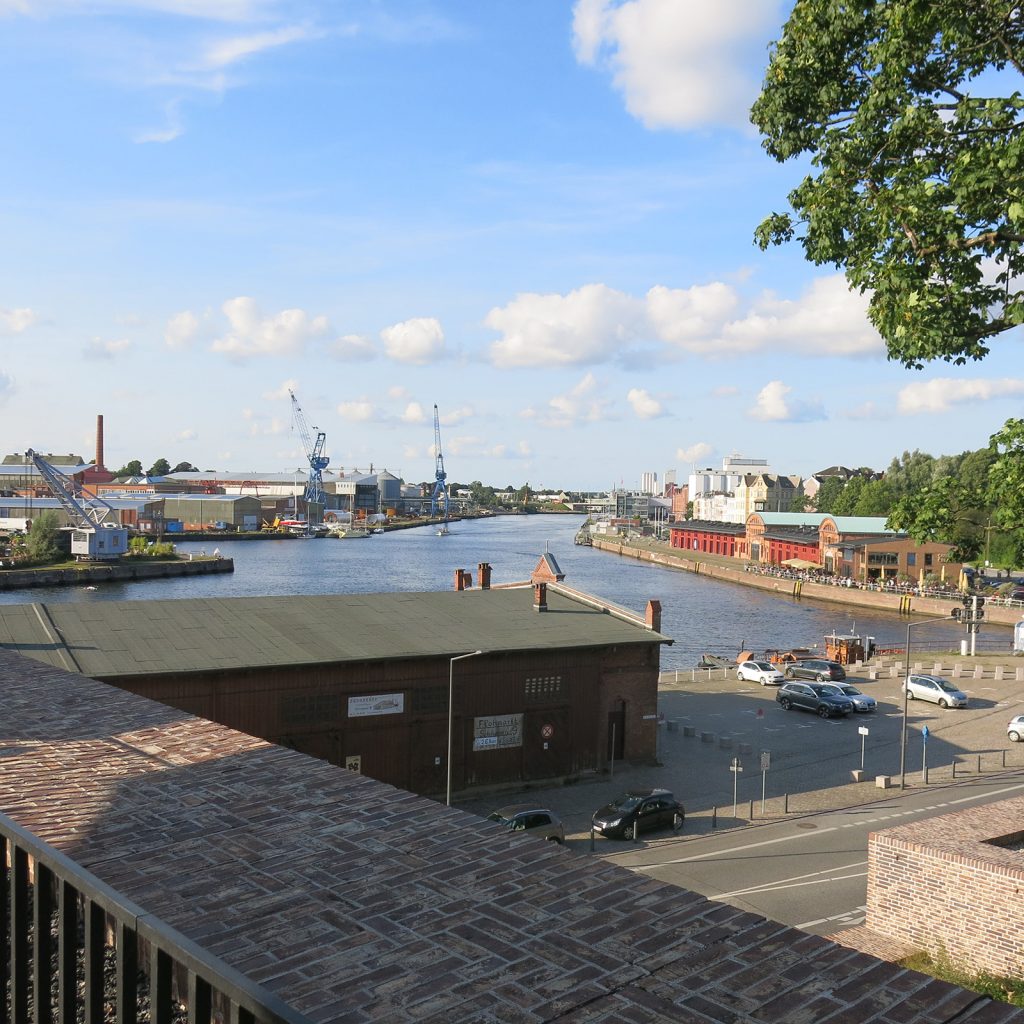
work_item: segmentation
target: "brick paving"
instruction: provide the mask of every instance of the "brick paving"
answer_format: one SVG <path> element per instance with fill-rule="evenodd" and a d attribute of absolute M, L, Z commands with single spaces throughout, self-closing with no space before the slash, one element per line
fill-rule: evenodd
<path fill-rule="evenodd" d="M 1023 1012 L 829 942 L 539 840 L 509 835 L 473 816 L 75 675 L 0 651 L 0 810 L 88 868 L 94 874 L 318 1022 L 420 1021 L 593 1022 L 681 1021 L 762 1024 L 902 1022 L 1024 1022 Z"/>

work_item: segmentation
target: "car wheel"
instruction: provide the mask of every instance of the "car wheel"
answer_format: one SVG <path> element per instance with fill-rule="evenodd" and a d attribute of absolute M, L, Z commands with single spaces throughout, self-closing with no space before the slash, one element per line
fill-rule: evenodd
<path fill-rule="evenodd" d="M 819 673 L 816 678 L 818 682 L 825 682 L 829 680 L 828 676 L 822 673 Z"/>
<path fill-rule="evenodd" d="M 624 839 L 628 840 L 632 840 L 634 838 L 635 830 L 635 825 L 628 825 L 624 827 L 622 834 Z"/>
<path fill-rule="evenodd" d="M 946 709 L 950 706 L 944 698 L 940 698 L 937 703 L 941 708 Z"/>
<path fill-rule="evenodd" d="M 830 710 L 826 707 L 822 706 L 818 708 L 817 712 L 820 718 L 826 719 L 830 717 Z"/>
<path fill-rule="evenodd" d="M 785 698 L 779 701 L 781 708 L 787 711 L 791 709 L 791 701 Z"/>
<path fill-rule="evenodd" d="M 915 695 L 912 690 L 908 689 L 906 690 L 907 700 L 915 700 Z"/>
<path fill-rule="evenodd" d="M 1018 732 L 1014 731 L 1010 731 L 1008 734 L 1008 738 L 1013 742 L 1018 742 L 1021 740 L 1021 736 Z"/>
<path fill-rule="evenodd" d="M 685 820 L 685 815 L 680 812 L 676 812 L 673 816 L 672 828 L 677 831 L 683 827 Z"/>
<path fill-rule="evenodd" d="M 794 674 L 793 669 L 787 668 L 784 674 L 787 679 L 794 679 Z"/>
<path fill-rule="evenodd" d="M 557 836 L 552 835 L 547 837 L 548 840 L 560 845 L 564 842 Z"/>
<path fill-rule="evenodd" d="M 760 684 L 763 686 L 767 685 L 767 681 L 763 676 L 760 680 Z"/>

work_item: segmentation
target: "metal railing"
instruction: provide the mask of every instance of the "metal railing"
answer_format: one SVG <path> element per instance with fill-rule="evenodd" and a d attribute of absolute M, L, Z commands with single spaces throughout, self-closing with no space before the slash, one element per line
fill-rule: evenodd
<path fill-rule="evenodd" d="M 134 1024 L 147 1019 L 154 1024 L 171 1024 L 185 1007 L 189 1024 L 206 1024 L 215 1019 L 236 1024 L 311 1024 L 309 1019 L 98 879 L 88 871 L 0 813 L 0 960 L 6 997 L 6 1020 L 13 1024 L 72 1024 L 79 1019 L 88 1024 Z"/>

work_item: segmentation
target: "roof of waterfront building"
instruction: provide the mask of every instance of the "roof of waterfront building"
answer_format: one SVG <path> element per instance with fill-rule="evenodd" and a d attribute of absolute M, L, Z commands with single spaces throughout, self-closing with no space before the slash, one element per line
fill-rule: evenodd
<path fill-rule="evenodd" d="M 898 1022 L 911 1024 L 1022 1024 L 1024 1011 L 573 850 L 507 831 L 478 817 L 111 687 L 0 651 L 0 718 L 3 722 L 0 810 L 130 900 L 319 1024 L 380 1021 L 395 1024 L 450 1021 L 587 1024 L 638 1022 Z"/>
<path fill-rule="evenodd" d="M 894 535 L 896 531 L 889 530 L 886 526 L 887 518 L 883 516 L 879 517 L 865 516 L 837 516 L 826 513 L 783 513 L 755 512 L 750 515 L 759 517 L 765 526 L 818 527 L 827 519 L 835 523 L 837 530 L 842 534 L 879 534 Z"/>
<path fill-rule="evenodd" d="M 547 612 L 534 611 L 532 590 L 528 586 L 449 592 L 185 599 L 149 601 L 103 601 L 42 604 L 0 605 L 0 646 L 53 665 L 108 679 L 136 675 L 446 656 L 480 648 L 493 652 L 584 648 L 643 643 L 672 643 L 670 638 L 646 628 L 642 617 L 604 602 L 599 605 L 578 600 L 552 583 L 547 590 Z"/>

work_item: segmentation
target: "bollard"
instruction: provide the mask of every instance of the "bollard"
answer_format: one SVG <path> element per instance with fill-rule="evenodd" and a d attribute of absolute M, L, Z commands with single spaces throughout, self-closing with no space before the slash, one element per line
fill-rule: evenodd
<path fill-rule="evenodd" d="M 952 776 L 955 780 L 956 776 L 956 759 L 954 758 L 951 765 L 952 769 Z"/>
<path fill-rule="evenodd" d="M 1006 766 L 1006 751 L 1005 749 L 1001 751 L 1002 755 L 1002 767 L 1005 768 Z"/>
<path fill-rule="evenodd" d="M 754 816 L 754 801 L 752 798 L 749 803 L 749 810 L 748 821 L 752 821 Z"/>
<path fill-rule="evenodd" d="M 977 760 L 977 772 L 980 776 L 981 772 L 981 767 L 982 755 L 978 753 Z"/>
<path fill-rule="evenodd" d="M 717 826 L 717 807 L 713 805 L 712 810 L 712 816 L 711 827 L 713 831 Z"/>
<path fill-rule="evenodd" d="M 789 814 L 788 801 L 788 797 L 789 795 L 788 792 L 784 794 L 784 814 Z"/>
<path fill-rule="evenodd" d="M 638 845 L 639 841 L 639 819 L 634 821 L 633 830 L 633 843 Z"/>
<path fill-rule="evenodd" d="M 595 851 L 595 831 L 592 825 L 590 832 L 590 851 L 593 852 Z"/>

